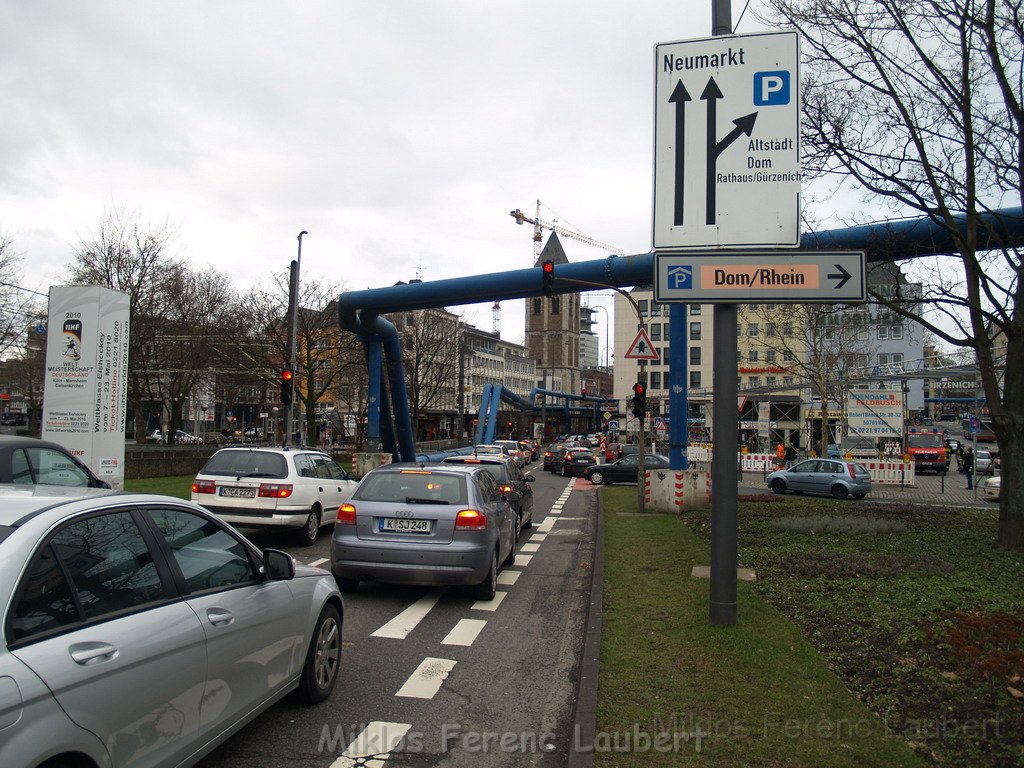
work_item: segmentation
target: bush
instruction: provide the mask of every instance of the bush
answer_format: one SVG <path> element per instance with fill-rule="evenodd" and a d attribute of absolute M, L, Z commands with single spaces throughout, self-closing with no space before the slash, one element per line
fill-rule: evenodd
<path fill-rule="evenodd" d="M 902 533 L 906 531 L 906 525 L 900 521 L 863 517 L 849 517 L 817 515 L 813 516 L 790 516 L 771 521 L 770 525 L 778 530 L 794 532 L 837 534 L 867 534 Z"/>
<path fill-rule="evenodd" d="M 859 553 L 848 553 L 811 550 L 812 551 L 790 553 L 781 560 L 780 567 L 788 573 L 807 576 L 823 576 L 833 578 L 891 578 L 904 576 L 911 572 L 922 575 L 934 575 L 953 572 L 954 568 L 952 564 L 930 555 L 915 556 L 895 554 L 881 554 L 867 555 Z"/>

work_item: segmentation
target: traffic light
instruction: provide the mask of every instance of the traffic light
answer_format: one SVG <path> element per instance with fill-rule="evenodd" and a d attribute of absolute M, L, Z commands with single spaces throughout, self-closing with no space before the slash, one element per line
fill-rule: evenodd
<path fill-rule="evenodd" d="M 647 405 L 646 398 L 646 389 L 644 385 L 638 382 L 634 384 L 632 388 L 634 393 L 632 400 L 631 412 L 636 418 L 641 419 L 645 418 Z"/>
<path fill-rule="evenodd" d="M 545 260 L 542 264 L 542 286 L 543 292 L 546 297 L 552 297 L 554 290 L 554 263 L 550 260 Z"/>
<path fill-rule="evenodd" d="M 291 369 L 283 369 L 281 372 L 280 395 L 280 401 L 285 405 L 291 405 L 293 396 L 293 384 L 294 374 Z"/>

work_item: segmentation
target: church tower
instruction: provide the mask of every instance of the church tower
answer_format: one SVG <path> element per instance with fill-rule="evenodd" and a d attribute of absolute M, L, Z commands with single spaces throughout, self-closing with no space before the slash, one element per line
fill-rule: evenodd
<path fill-rule="evenodd" d="M 550 297 L 531 297 L 526 300 L 526 341 L 527 355 L 536 361 L 538 380 L 547 382 L 548 388 L 560 389 L 568 393 L 580 393 L 581 377 L 579 358 L 580 338 L 580 293 L 567 293 Z M 544 261 L 552 261 L 555 267 L 556 282 L 559 266 L 569 263 L 556 233 L 552 232 L 534 267 L 540 267 Z"/>

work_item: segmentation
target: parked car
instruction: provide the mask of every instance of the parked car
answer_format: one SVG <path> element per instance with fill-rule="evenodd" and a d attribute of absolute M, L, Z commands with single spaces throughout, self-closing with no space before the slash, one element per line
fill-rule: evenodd
<path fill-rule="evenodd" d="M 974 455 L 974 471 L 976 475 L 994 475 L 993 458 L 992 452 L 984 449 L 978 449 Z"/>
<path fill-rule="evenodd" d="M 496 444 L 482 444 L 474 446 L 473 451 L 479 455 L 501 455 L 515 459 L 512 449 L 506 444 Z"/>
<path fill-rule="evenodd" d="M 800 494 L 805 492 L 812 493 L 830 494 L 836 498 L 841 499 L 851 496 L 856 499 L 864 498 L 871 490 L 872 482 L 869 471 L 858 462 L 826 459 L 810 459 L 798 463 L 787 469 L 780 469 L 768 475 L 766 479 L 768 487 L 775 493 L 782 494 L 790 490 Z"/>
<path fill-rule="evenodd" d="M 469 455 L 467 456 L 453 456 L 445 458 L 442 463 L 447 464 L 477 464 L 487 469 L 499 484 L 502 493 L 514 492 L 519 495 L 518 501 L 513 504 L 517 514 L 520 529 L 532 527 L 532 511 L 534 503 L 534 495 L 531 483 L 537 481 L 533 474 L 524 474 L 514 460 L 507 458 Z"/>
<path fill-rule="evenodd" d="M 584 472 L 584 476 L 591 482 L 595 484 L 611 484 L 617 482 L 627 482 L 634 483 L 638 482 L 639 472 L 639 454 L 633 454 L 613 462 L 591 467 Z M 644 466 L 646 470 L 669 468 L 669 457 L 657 454 L 645 454 Z"/>
<path fill-rule="evenodd" d="M 999 501 L 1001 490 L 1001 475 L 995 475 L 983 479 L 979 482 L 978 486 L 986 500 L 995 501 Z"/>
<path fill-rule="evenodd" d="M 272 529 L 289 528 L 296 530 L 299 543 L 308 546 L 316 542 L 321 527 L 335 522 L 339 505 L 352 495 L 357 484 L 344 469 L 325 453 L 314 450 L 295 450 L 267 447 L 232 447 L 219 450 L 207 462 L 193 481 L 191 499 L 222 519 L 235 525 Z"/>
<path fill-rule="evenodd" d="M 58 443 L 22 436 L 0 435 L 0 483 L 9 483 L 21 485 L 46 485 L 101 488 L 110 488 L 109 484 L 99 478 L 84 464 Z"/>
<path fill-rule="evenodd" d="M 203 444 L 204 442 L 203 438 L 187 432 L 183 430 L 176 430 L 174 440 L 175 444 Z"/>
<path fill-rule="evenodd" d="M 499 565 L 513 562 L 518 531 L 513 505 L 519 501 L 517 492 L 504 492 L 485 466 L 470 464 L 413 465 L 392 463 L 367 472 L 350 500 L 341 506 L 331 542 L 331 567 L 342 592 L 355 590 L 363 580 L 425 586 L 454 585 L 471 586 L 477 598 L 488 600 L 495 596 Z"/>
<path fill-rule="evenodd" d="M 0 686 L 3 709 L 0 766 L 181 766 L 195 763 L 275 701 L 296 690 L 307 703 L 328 699 L 337 681 L 341 659 L 342 599 L 329 572 L 297 563 L 284 551 L 260 550 L 227 525 L 192 503 L 169 497 L 138 494 L 116 494 L 108 490 L 4 486 L 0 493 L 0 611 L 6 618 L 0 656 Z"/>
<path fill-rule="evenodd" d="M 558 467 L 557 471 L 564 477 L 577 476 L 581 476 L 591 467 L 597 464 L 596 458 L 591 450 L 584 448 L 571 448 L 561 454 L 558 460 Z"/>

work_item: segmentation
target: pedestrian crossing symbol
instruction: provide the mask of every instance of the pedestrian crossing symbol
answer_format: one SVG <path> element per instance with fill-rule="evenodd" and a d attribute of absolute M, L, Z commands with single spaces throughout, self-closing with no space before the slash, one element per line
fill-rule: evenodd
<path fill-rule="evenodd" d="M 655 361 L 660 359 L 658 352 L 652 345 L 650 338 L 644 328 L 641 328 L 634 339 L 624 357 L 628 359 L 648 360 Z"/>

